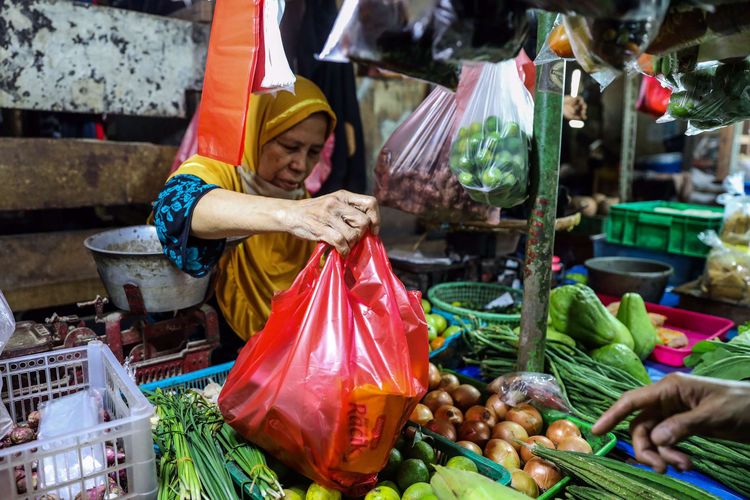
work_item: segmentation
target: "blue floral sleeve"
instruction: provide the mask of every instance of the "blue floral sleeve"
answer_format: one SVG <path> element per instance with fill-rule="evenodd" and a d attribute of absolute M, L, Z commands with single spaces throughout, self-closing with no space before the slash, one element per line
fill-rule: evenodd
<path fill-rule="evenodd" d="M 177 175 L 166 183 L 153 205 L 154 223 L 165 254 L 178 268 L 195 277 L 205 276 L 218 261 L 225 247 L 225 240 L 202 239 L 190 235 L 190 230 L 193 211 L 199 199 L 208 192 L 220 186 L 208 184 L 195 175 Z"/>

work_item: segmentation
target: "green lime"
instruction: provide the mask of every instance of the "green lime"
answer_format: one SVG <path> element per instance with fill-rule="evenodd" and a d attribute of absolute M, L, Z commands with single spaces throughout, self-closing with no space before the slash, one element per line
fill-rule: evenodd
<path fill-rule="evenodd" d="M 480 134 L 471 136 L 469 140 L 468 139 L 467 153 L 472 156 L 476 156 L 478 153 L 484 137 Z"/>
<path fill-rule="evenodd" d="M 505 139 L 505 146 L 509 152 L 514 153 L 520 153 L 522 150 L 524 142 L 520 138 L 516 137 L 512 137 Z"/>
<path fill-rule="evenodd" d="M 429 314 L 431 311 L 431 306 L 430 302 L 425 299 L 421 299 L 421 304 L 425 314 Z"/>
<path fill-rule="evenodd" d="M 434 494 L 429 494 L 424 496 L 419 500 L 439 500 L 439 498 Z"/>
<path fill-rule="evenodd" d="M 473 175 L 469 172 L 463 171 L 458 174 L 458 179 L 461 184 L 465 186 L 473 186 L 475 183 L 475 179 Z"/>
<path fill-rule="evenodd" d="M 459 455 L 451 458 L 447 461 L 446 467 L 461 470 L 474 472 L 478 472 L 476 464 L 470 459 L 464 456 Z"/>
<path fill-rule="evenodd" d="M 306 493 L 305 500 L 341 500 L 341 494 L 339 491 L 325 487 L 316 483 L 311 484 Z"/>
<path fill-rule="evenodd" d="M 479 168 L 486 168 L 491 164 L 493 159 L 493 155 L 491 151 L 487 149 L 481 149 L 476 156 L 476 162 Z"/>
<path fill-rule="evenodd" d="M 473 122 L 469 127 L 469 131 L 470 135 L 474 135 L 482 132 L 482 123 L 480 122 Z"/>
<path fill-rule="evenodd" d="M 443 336 L 447 338 L 461 332 L 461 328 L 459 326 L 453 325 L 451 326 L 450 326 L 443 332 Z"/>
<path fill-rule="evenodd" d="M 496 155 L 496 162 L 501 165 L 510 162 L 512 158 L 512 154 L 508 151 L 507 150 L 503 150 Z"/>
<path fill-rule="evenodd" d="M 397 491 L 389 487 L 385 486 L 378 486 L 367 493 L 364 500 L 400 500 L 400 496 Z"/>
<path fill-rule="evenodd" d="M 419 483 L 412 484 L 404 493 L 401 500 L 423 500 L 426 496 L 435 494 L 430 484 L 426 482 L 417 482 Z"/>
<path fill-rule="evenodd" d="M 467 152 L 469 142 L 468 137 L 467 138 L 463 138 L 455 142 L 453 146 L 453 153 L 456 154 L 463 154 Z"/>
<path fill-rule="evenodd" d="M 483 172 L 481 179 L 484 187 L 489 188 L 494 188 L 500 185 L 503 177 L 503 173 L 501 169 L 497 167 L 490 167 Z"/>
<path fill-rule="evenodd" d="M 411 459 L 416 459 L 420 460 L 426 464 L 434 464 L 436 459 L 436 453 L 430 444 L 425 441 L 419 441 L 406 451 L 406 455 Z"/>
<path fill-rule="evenodd" d="M 451 303 L 451 306 L 456 307 L 463 307 L 461 302 L 457 301 L 455 301 Z"/>
<path fill-rule="evenodd" d="M 436 322 L 436 327 L 439 333 L 441 333 L 447 329 L 448 325 L 447 320 L 441 315 L 436 314 L 435 320 Z"/>
<path fill-rule="evenodd" d="M 389 455 L 388 461 L 385 467 L 381 472 L 380 476 L 388 479 L 393 478 L 401 465 L 403 460 L 401 452 L 396 448 L 392 448 Z"/>
<path fill-rule="evenodd" d="M 458 137 L 461 138 L 465 138 L 469 136 L 470 134 L 469 130 L 465 127 L 461 127 L 458 132 Z"/>
<path fill-rule="evenodd" d="M 520 128 L 518 124 L 514 122 L 509 122 L 504 125 L 503 131 L 503 135 L 507 137 L 514 137 L 520 135 Z"/>
<path fill-rule="evenodd" d="M 431 324 L 431 326 L 436 327 L 436 324 L 435 315 L 431 314 L 426 314 L 425 317 L 426 321 L 429 327 Z"/>
<path fill-rule="evenodd" d="M 473 162 L 467 157 L 465 156 L 461 156 L 457 163 L 457 169 L 460 171 L 468 172 L 469 173 L 472 171 L 473 167 Z"/>
<path fill-rule="evenodd" d="M 400 491 L 396 483 L 390 480 L 384 480 L 386 481 L 382 481 L 377 484 L 378 487 L 387 487 L 393 490 L 400 495 Z"/>
<path fill-rule="evenodd" d="M 399 468 L 396 477 L 396 482 L 401 490 L 405 490 L 413 484 L 420 482 L 428 482 L 430 476 L 428 468 L 423 461 L 411 458 L 404 461 Z"/>
<path fill-rule="evenodd" d="M 431 341 L 438 337 L 438 332 L 435 326 L 430 324 L 428 324 L 428 340 Z"/>
<path fill-rule="evenodd" d="M 283 500 L 304 500 L 305 496 L 305 492 L 298 488 L 288 488 L 283 490 L 284 495 Z"/>
<path fill-rule="evenodd" d="M 496 131 L 498 127 L 498 118 L 495 116 L 489 116 L 485 121 L 485 130 L 488 131 Z"/>

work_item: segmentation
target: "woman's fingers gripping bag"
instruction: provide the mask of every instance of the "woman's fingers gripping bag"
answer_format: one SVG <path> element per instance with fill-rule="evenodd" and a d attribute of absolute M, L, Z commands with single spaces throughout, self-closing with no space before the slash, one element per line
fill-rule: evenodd
<path fill-rule="evenodd" d="M 377 474 L 385 465 L 400 430 L 428 387 L 428 346 L 427 327 L 418 292 L 408 292 L 392 272 L 382 242 L 369 234 L 344 258 L 320 244 L 290 289 L 274 297 L 271 314 L 263 331 L 244 347 L 228 378 L 219 398 L 219 404 L 226 421 L 241 434 L 289 466 L 316 482 L 354 495 L 363 493 L 375 483 Z"/>
<path fill-rule="evenodd" d="M 533 99 L 519 77 L 516 63 L 513 59 L 494 64 L 485 64 L 473 89 L 469 103 L 460 121 L 460 127 L 451 147 L 450 165 L 461 184 L 475 201 L 502 208 L 510 208 L 524 202 L 528 196 L 529 170 L 529 149 L 533 126 Z M 461 93 L 465 83 L 462 79 L 457 92 Z"/>

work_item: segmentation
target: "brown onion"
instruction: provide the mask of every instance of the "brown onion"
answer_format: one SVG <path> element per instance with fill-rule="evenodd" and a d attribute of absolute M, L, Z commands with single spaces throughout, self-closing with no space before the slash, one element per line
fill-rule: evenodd
<path fill-rule="evenodd" d="M 468 384 L 462 384 L 451 392 L 451 396 L 453 399 L 454 405 L 463 411 L 465 411 L 478 403 L 481 397 L 481 393 L 477 388 Z"/>
<path fill-rule="evenodd" d="M 449 393 L 456 389 L 460 384 L 459 380 L 455 374 L 447 373 L 441 375 L 441 381 L 439 385 L 439 389 L 449 392 Z"/>
<path fill-rule="evenodd" d="M 441 380 L 441 374 L 438 368 L 433 364 L 429 362 L 429 390 L 434 390 L 438 388 L 440 384 Z"/>
<path fill-rule="evenodd" d="M 424 426 L 431 431 L 442 436 L 451 441 L 456 441 L 457 437 L 456 429 L 454 425 L 447 421 L 432 420 Z"/>
<path fill-rule="evenodd" d="M 537 498 L 539 495 L 539 487 L 530 475 L 522 470 L 516 470 L 512 472 L 511 487 L 515 490 L 520 492 L 532 498 Z"/>
<path fill-rule="evenodd" d="M 501 465 L 507 469 L 516 469 L 520 467 L 520 458 L 515 448 L 509 443 L 501 439 L 490 439 L 485 446 L 484 456 L 496 463 Z"/>
<path fill-rule="evenodd" d="M 557 449 L 563 451 L 571 451 L 591 454 L 593 451 L 591 447 L 587 441 L 581 437 L 572 436 L 564 439 L 558 445 Z"/>
<path fill-rule="evenodd" d="M 510 409 L 506 416 L 506 420 L 516 422 L 524 428 L 529 436 L 538 434 L 542 431 L 543 425 L 543 420 L 541 415 L 537 409 L 528 404 L 523 404 Z"/>
<path fill-rule="evenodd" d="M 550 440 L 544 436 L 537 435 L 535 436 L 531 436 L 525 440 L 525 443 L 531 446 L 522 446 L 520 450 L 521 457 L 524 462 L 528 462 L 535 457 L 530 448 L 534 445 L 541 446 L 552 449 L 556 449 L 554 443 Z"/>
<path fill-rule="evenodd" d="M 477 454 L 481 456 L 482 454 L 482 449 L 476 444 L 470 441 L 458 441 L 456 444 Z"/>
<path fill-rule="evenodd" d="M 493 429 L 492 434 L 492 439 L 502 439 L 509 442 L 518 452 L 522 446 L 521 442 L 524 442 L 529 436 L 525 429 L 517 423 L 509 421 L 499 422 Z"/>
<path fill-rule="evenodd" d="M 527 463 L 523 470 L 525 472 L 530 476 L 541 490 L 545 491 L 549 489 L 562 479 L 562 475 L 558 469 L 551 463 L 536 457 L 535 457 Z"/>
<path fill-rule="evenodd" d="M 411 414 L 409 420 L 423 426 L 434 418 L 431 410 L 426 406 L 422 404 L 417 404 L 415 408 Z"/>
<path fill-rule="evenodd" d="M 572 436 L 581 437 L 581 432 L 575 424 L 569 420 L 565 419 L 561 419 L 550 424 L 545 435 L 557 446 L 564 439 Z"/>
<path fill-rule="evenodd" d="M 450 405 L 442 405 L 434 414 L 434 418 L 437 420 L 445 420 L 451 423 L 456 426 L 460 426 L 464 421 L 464 416 L 460 410 L 454 406 Z"/>
<path fill-rule="evenodd" d="M 426 405 L 433 413 L 437 411 L 440 406 L 447 405 L 453 405 L 453 400 L 448 392 L 441 390 L 436 390 L 427 393 L 423 399 L 422 404 Z"/>
<path fill-rule="evenodd" d="M 458 433 L 459 440 L 464 441 L 470 441 L 476 443 L 481 449 L 490 440 L 491 430 L 484 422 L 478 421 L 465 421 L 460 427 Z"/>
<path fill-rule="evenodd" d="M 495 394 L 491 395 L 485 404 L 486 407 L 491 408 L 494 412 L 498 420 L 504 420 L 508 411 L 509 407 L 501 400 L 499 395 Z"/>
<path fill-rule="evenodd" d="M 473 420 L 481 421 L 485 422 L 488 426 L 493 427 L 497 423 L 497 419 L 493 411 L 485 406 L 475 405 L 468 409 L 464 415 L 464 419 L 468 421 Z"/>

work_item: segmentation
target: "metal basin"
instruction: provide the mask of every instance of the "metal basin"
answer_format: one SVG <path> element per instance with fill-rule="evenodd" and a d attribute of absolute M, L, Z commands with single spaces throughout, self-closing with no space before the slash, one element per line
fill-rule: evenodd
<path fill-rule="evenodd" d="M 654 260 L 619 257 L 602 257 L 586 260 L 585 265 L 588 270 L 589 284 L 597 293 L 617 297 L 629 292 L 635 292 L 641 295 L 646 302 L 659 303 L 669 280 L 674 271 L 670 265 Z"/>
<path fill-rule="evenodd" d="M 172 264 L 164 254 L 154 226 L 144 225 L 110 230 L 90 236 L 84 242 L 85 247 L 92 253 L 98 272 L 111 300 L 115 306 L 123 310 L 130 310 L 123 285 L 132 284 L 139 286 L 144 302 L 145 309 L 150 312 L 163 312 L 179 310 L 199 304 L 204 300 L 210 281 L 210 274 L 200 278 L 195 278 L 181 271 Z"/>

